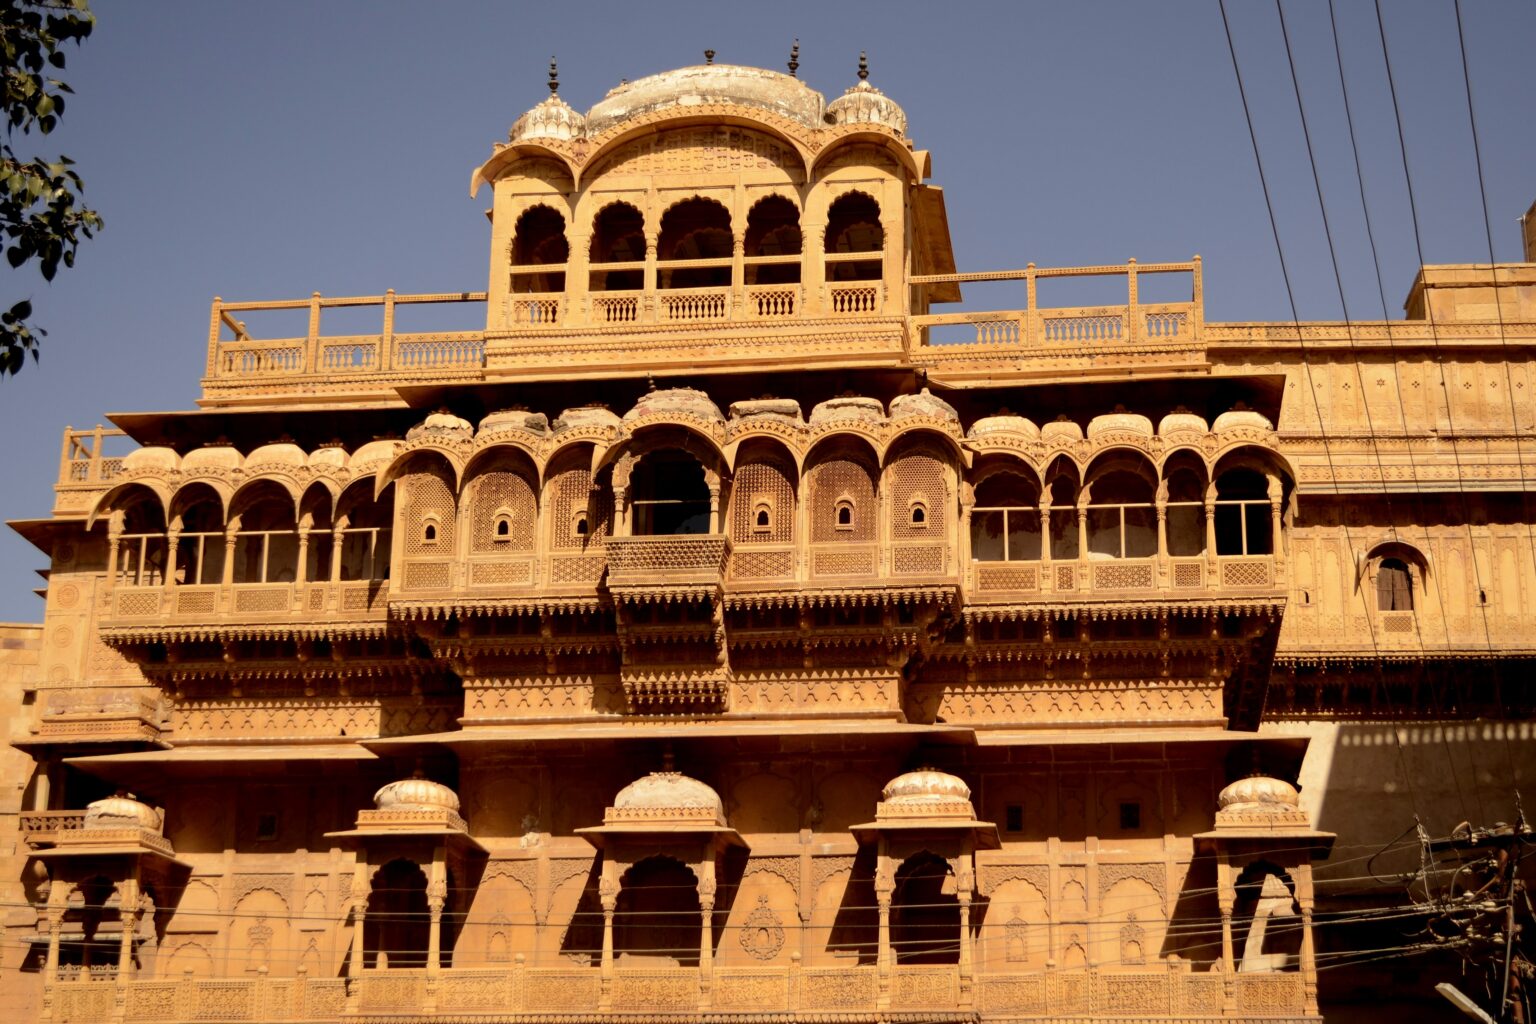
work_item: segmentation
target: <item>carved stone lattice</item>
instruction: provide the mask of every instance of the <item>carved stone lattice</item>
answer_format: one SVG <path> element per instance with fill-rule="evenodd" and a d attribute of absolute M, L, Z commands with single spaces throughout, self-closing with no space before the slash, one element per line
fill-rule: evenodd
<path fill-rule="evenodd" d="M 1136 879 L 1142 881 L 1154 889 L 1161 899 L 1166 900 L 1167 887 L 1165 866 L 1161 863 L 1127 864 L 1099 864 L 1098 873 L 1098 885 L 1101 898 L 1116 884 L 1127 879 Z"/>
<path fill-rule="evenodd" d="M 873 478 L 863 463 L 847 455 L 836 454 L 817 464 L 811 472 L 811 525 L 812 540 L 817 543 L 873 540 L 876 534 L 874 521 L 875 491 Z M 840 502 L 847 502 L 850 508 L 849 523 L 838 523 Z"/>
<path fill-rule="evenodd" d="M 732 488 L 732 539 L 736 545 L 761 543 L 789 543 L 793 538 L 794 508 L 794 489 L 789 473 L 776 461 L 751 461 L 737 468 Z M 767 528 L 758 525 L 759 512 L 767 513 Z"/>
<path fill-rule="evenodd" d="M 743 872 L 743 879 L 749 878 L 758 873 L 772 873 L 781 878 L 793 888 L 798 899 L 800 892 L 800 858 L 791 856 L 783 857 L 754 857 L 749 860 Z"/>
<path fill-rule="evenodd" d="M 1043 895 L 1048 892 L 1049 866 L 1041 864 L 987 864 L 980 865 L 978 876 L 979 892 L 990 897 L 1004 883 L 1015 880 L 1022 880 L 1027 882 Z"/>
<path fill-rule="evenodd" d="M 846 856 L 831 856 L 829 857 L 817 857 L 812 860 L 812 883 L 814 889 L 819 889 L 824 882 L 833 875 L 839 872 L 846 871 L 851 872 L 854 858 Z"/>
<path fill-rule="evenodd" d="M 907 452 L 898 458 L 890 469 L 892 484 L 892 535 L 899 540 L 931 537 L 943 538 L 949 501 L 946 463 L 928 451 L 920 449 Z M 921 522 L 913 522 L 914 508 L 922 507 Z"/>
<path fill-rule="evenodd" d="M 748 955 L 758 960 L 767 961 L 777 956 L 784 944 L 785 932 L 779 916 L 769 907 L 767 895 L 758 895 L 757 906 L 747 915 L 740 933 L 740 944 Z"/>
<path fill-rule="evenodd" d="M 455 549 L 455 501 L 453 493 L 446 481 L 434 473 L 423 472 L 410 475 L 403 483 L 402 523 L 406 532 L 403 548 L 406 554 L 413 555 L 442 552 L 451 554 Z M 424 527 L 430 520 L 435 525 L 435 540 L 427 541 L 424 536 Z"/>
<path fill-rule="evenodd" d="M 471 497 L 471 548 L 476 553 L 503 551 L 528 551 L 533 549 L 536 531 L 537 511 L 534 488 L 521 473 L 509 470 L 494 470 L 481 474 L 474 482 Z M 499 524 L 505 522 L 506 534 L 498 534 Z"/>
<path fill-rule="evenodd" d="M 231 880 L 230 891 L 231 904 L 236 905 L 247 896 L 258 890 L 268 890 L 279 896 L 286 903 L 291 904 L 293 876 L 286 874 L 235 874 Z"/>

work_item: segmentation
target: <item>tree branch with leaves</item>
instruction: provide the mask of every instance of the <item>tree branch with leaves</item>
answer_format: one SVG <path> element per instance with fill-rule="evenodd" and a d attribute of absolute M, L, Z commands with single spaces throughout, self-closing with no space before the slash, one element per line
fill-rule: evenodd
<path fill-rule="evenodd" d="M 44 279 L 52 282 L 60 266 L 73 267 L 80 238 L 90 238 L 103 226 L 100 214 L 82 204 L 83 183 L 68 157 L 22 159 L 13 149 L 19 138 L 34 132 L 47 136 L 58 126 L 70 87 L 50 74 L 65 69 L 64 45 L 82 43 L 95 25 L 87 0 L 0 0 L 0 72 L 3 76 L 4 133 L 0 135 L 0 227 L 8 265 L 17 270 L 35 261 Z M 22 299 L 0 314 L 0 377 L 19 372 L 29 351 L 35 361 L 39 355 L 39 341 L 47 332 L 31 323 L 32 303 Z"/>

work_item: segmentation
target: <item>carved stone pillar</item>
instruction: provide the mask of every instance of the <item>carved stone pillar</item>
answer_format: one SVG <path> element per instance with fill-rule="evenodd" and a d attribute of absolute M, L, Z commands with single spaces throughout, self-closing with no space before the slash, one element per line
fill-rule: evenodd
<path fill-rule="evenodd" d="M 140 911 L 139 893 L 137 883 L 128 879 L 118 884 L 121 928 L 117 976 L 120 982 L 124 981 L 133 974 L 133 945 L 139 921 Z"/>
<path fill-rule="evenodd" d="M 824 314 L 826 307 L 825 224 L 807 222 L 802 224 L 802 244 L 801 277 L 806 311 L 812 315 Z"/>
<path fill-rule="evenodd" d="M 713 861 L 705 861 L 697 888 L 700 906 L 701 926 L 699 949 L 700 1003 L 701 1009 L 709 1007 L 712 998 L 713 923 L 716 889 Z"/>
<path fill-rule="evenodd" d="M 51 984 L 57 982 L 62 928 L 64 921 L 64 908 L 60 906 L 50 906 L 47 914 L 49 939 L 45 967 L 45 981 Z M 55 887 L 63 884 L 55 882 Z"/>
<path fill-rule="evenodd" d="M 1214 575 L 1217 563 L 1216 528 L 1216 505 L 1212 496 L 1207 496 L 1204 507 L 1205 517 L 1205 553 L 1210 572 Z"/>
<path fill-rule="evenodd" d="M 1087 519 L 1088 511 L 1086 505 L 1078 505 L 1077 510 L 1077 524 L 1078 540 L 1077 557 L 1080 581 L 1085 587 L 1087 582 L 1088 546 L 1088 538 Z"/>
<path fill-rule="evenodd" d="M 312 525 L 312 517 L 306 515 L 297 528 L 297 546 L 296 563 L 294 576 L 296 589 L 301 591 L 307 581 L 308 571 L 308 565 L 307 561 L 310 529 Z"/>
<path fill-rule="evenodd" d="M 1276 564 L 1283 564 L 1284 558 L 1281 503 L 1277 500 L 1271 502 L 1272 547 L 1273 555 Z"/>
<path fill-rule="evenodd" d="M 331 556 L 328 577 L 331 583 L 336 583 L 340 581 L 342 563 L 343 547 L 345 536 L 342 527 L 338 526 L 333 530 Z"/>
<path fill-rule="evenodd" d="M 170 590 L 176 586 L 177 559 L 181 532 L 180 527 L 173 527 L 167 530 L 166 539 L 167 544 L 165 577 L 163 585 L 165 589 Z"/>
<path fill-rule="evenodd" d="M 893 961 L 890 930 L 891 909 L 894 890 L 894 866 L 882 848 L 879 858 L 875 881 L 875 893 L 877 901 L 878 923 L 877 977 L 878 983 L 877 1009 L 888 1009 L 890 1004 L 890 992 Z M 885 845 L 882 839 L 881 846 Z"/>
<path fill-rule="evenodd" d="M 1224 980 L 1224 1010 L 1229 1015 L 1236 1011 L 1236 988 L 1232 920 L 1236 894 L 1232 877 L 1232 869 L 1227 856 L 1225 851 L 1217 856 L 1217 890 L 1219 910 L 1221 917 L 1222 951 L 1221 968 Z"/>
<path fill-rule="evenodd" d="M 1313 917 L 1315 903 L 1311 864 L 1302 864 L 1293 869 L 1296 895 L 1301 914 L 1302 924 L 1301 940 L 1299 953 L 1300 969 L 1303 977 L 1304 1001 L 1305 1012 L 1314 1016 L 1318 1013 L 1317 994 L 1318 989 Z"/>
<path fill-rule="evenodd" d="M 614 955 L 614 919 L 619 888 L 615 870 L 605 857 L 603 868 L 603 874 L 599 882 L 599 894 L 603 915 L 603 931 L 600 974 L 600 1008 L 607 1009 L 611 1004 Z"/>
<path fill-rule="evenodd" d="M 733 246 L 731 273 L 731 283 L 732 319 L 745 319 L 749 315 L 746 311 L 746 289 L 744 259 L 745 259 L 743 230 L 736 230 Z"/>
<path fill-rule="evenodd" d="M 120 512 L 114 512 L 109 519 L 108 528 L 108 557 L 107 564 L 108 568 L 104 589 L 109 593 L 115 587 L 120 568 L 120 547 L 123 528 L 123 518 Z"/>
<path fill-rule="evenodd" d="M 359 978 L 363 974 L 365 953 L 364 940 L 364 931 L 367 902 L 366 896 L 352 901 L 353 929 L 350 954 L 348 961 L 348 976 L 354 978 Z"/>
<path fill-rule="evenodd" d="M 658 236 L 646 235 L 645 264 L 643 275 L 643 303 L 644 307 L 641 317 L 644 322 L 655 322 L 657 318 L 655 302 L 658 285 Z"/>
<path fill-rule="evenodd" d="M 722 532 L 720 508 L 721 485 L 717 482 L 709 484 L 710 524 L 709 533 L 718 534 Z"/>
<path fill-rule="evenodd" d="M 1052 557 L 1051 544 L 1051 507 L 1049 499 L 1049 489 L 1042 491 L 1040 506 L 1041 540 L 1041 548 L 1040 559 L 1042 570 L 1042 576 L 1049 576 Z"/>
<path fill-rule="evenodd" d="M 960 1002 L 963 1007 L 971 1002 L 973 968 L 970 917 L 972 897 L 969 872 L 960 877 L 957 895 L 959 903 L 959 947 L 958 970 Z"/>
<path fill-rule="evenodd" d="M 226 588 L 232 586 L 234 573 L 237 547 L 237 536 L 239 528 L 238 516 L 234 521 L 230 522 L 225 528 L 223 570 L 221 584 Z"/>

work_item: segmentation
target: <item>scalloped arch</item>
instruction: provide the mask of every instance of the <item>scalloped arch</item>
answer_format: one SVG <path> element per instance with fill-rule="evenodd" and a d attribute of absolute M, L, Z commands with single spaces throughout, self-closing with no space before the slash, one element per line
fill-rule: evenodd
<path fill-rule="evenodd" d="M 374 500 L 378 500 L 386 486 L 392 483 L 417 459 L 423 460 L 438 459 L 448 470 L 453 489 L 456 494 L 461 490 L 463 475 L 463 461 L 458 452 L 430 443 L 398 453 L 375 477 Z"/>
<path fill-rule="evenodd" d="M 807 179 L 811 178 L 815 147 L 806 136 L 806 129 L 795 122 L 752 107 L 725 103 L 713 103 L 684 107 L 667 107 L 632 118 L 583 143 L 587 148 L 575 181 L 578 190 L 587 186 L 586 173 L 597 167 L 601 160 L 628 141 L 675 127 L 732 125 L 761 131 L 788 145 L 800 160 L 801 169 Z"/>
<path fill-rule="evenodd" d="M 926 160 L 921 159 L 918 152 L 910 149 L 894 135 L 867 125 L 840 130 L 837 136 L 827 141 L 815 155 L 807 172 L 814 177 L 817 171 L 829 158 L 830 154 L 860 143 L 872 143 L 893 156 L 897 162 L 910 176 L 910 182 L 920 181 L 927 176 Z"/>
<path fill-rule="evenodd" d="M 126 510 L 132 502 L 119 506 L 116 499 L 136 488 L 140 488 L 148 492 L 149 496 L 158 502 L 162 517 L 166 515 L 169 508 L 172 488 L 165 482 L 152 478 L 123 481 L 105 492 L 92 508 L 86 519 L 86 531 L 91 530 L 103 512 L 113 511 L 120 507 Z"/>

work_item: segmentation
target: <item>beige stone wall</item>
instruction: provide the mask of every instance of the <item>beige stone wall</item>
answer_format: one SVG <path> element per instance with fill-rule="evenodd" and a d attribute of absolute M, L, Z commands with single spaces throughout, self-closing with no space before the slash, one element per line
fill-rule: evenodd
<path fill-rule="evenodd" d="M 7 744 L 0 750 L 0 917 L 5 923 L 0 932 L 0 975 L 4 975 L 7 1010 L 19 1019 L 31 1019 L 36 1010 L 36 975 L 22 975 L 18 972 L 28 948 L 20 942 L 23 936 L 34 932 L 37 915 L 26 907 L 29 895 L 22 883 L 28 860 L 27 849 L 19 836 L 18 815 L 30 798 L 34 762 L 27 753 L 8 744 L 28 734 L 39 682 L 43 627 L 38 624 L 0 623 L 0 722 L 5 723 Z"/>

